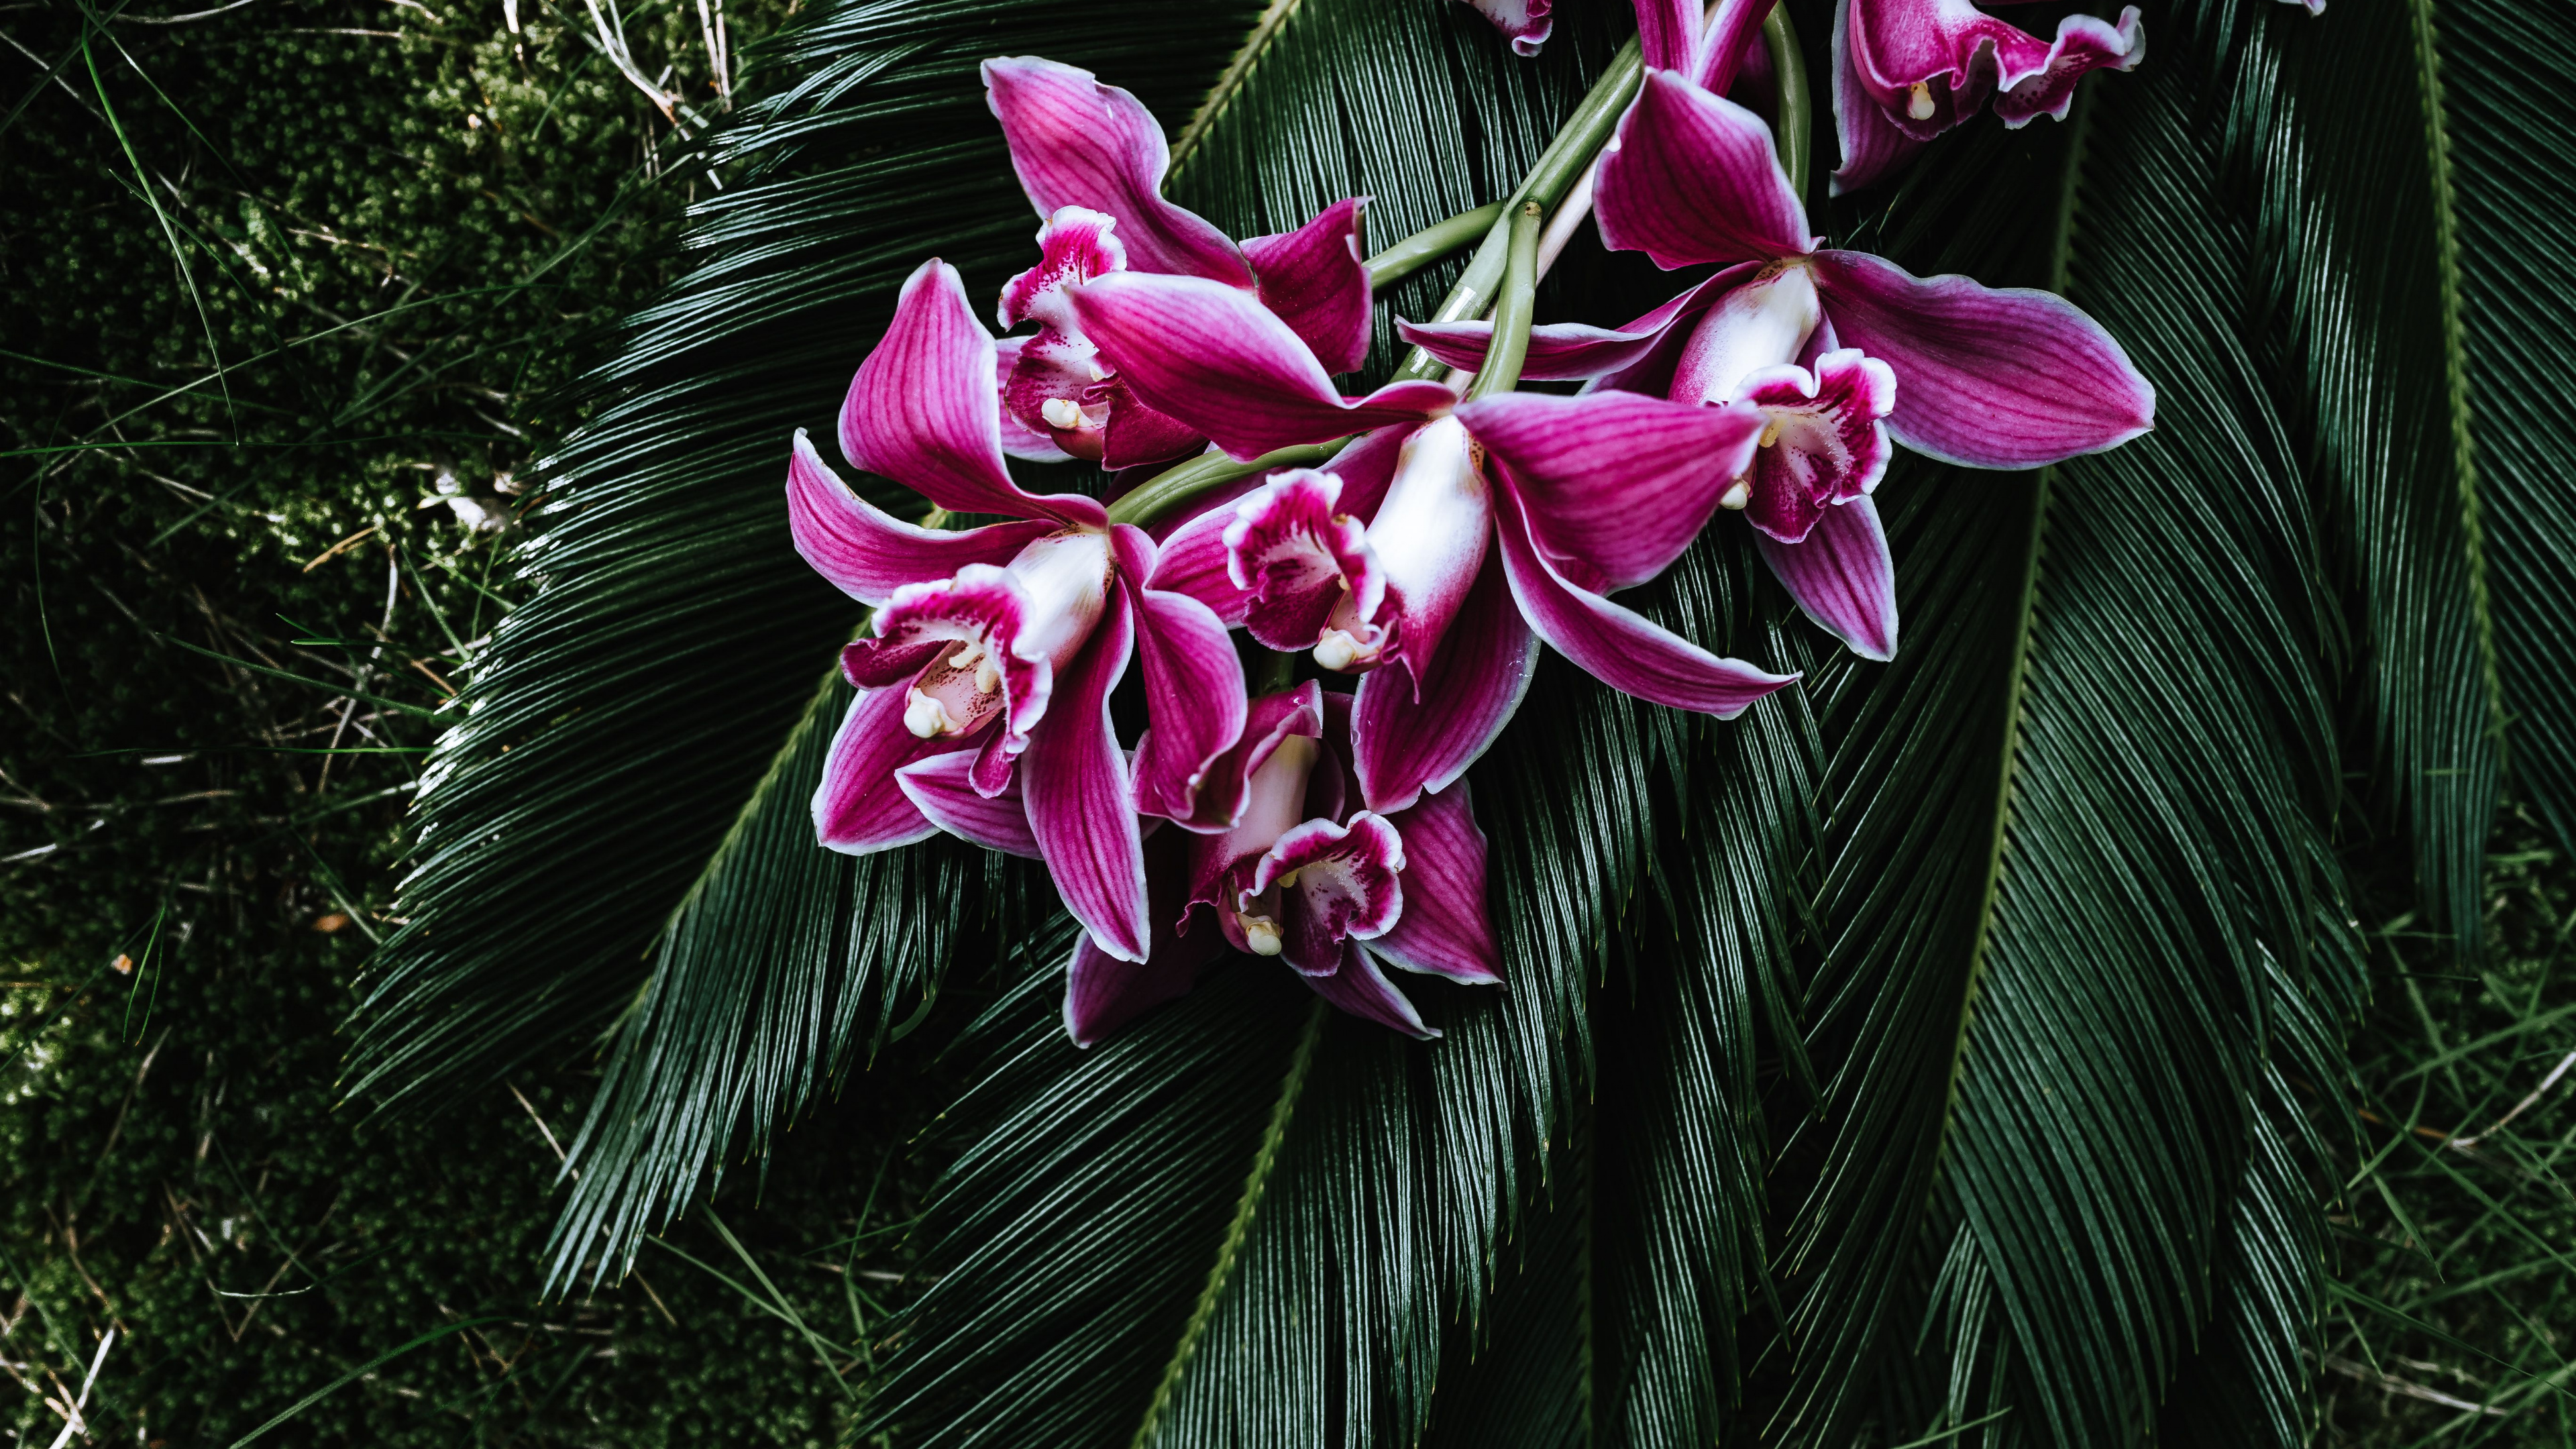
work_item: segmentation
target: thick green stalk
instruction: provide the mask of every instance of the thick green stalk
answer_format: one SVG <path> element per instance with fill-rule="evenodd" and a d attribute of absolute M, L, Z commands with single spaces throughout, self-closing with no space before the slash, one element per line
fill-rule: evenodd
<path fill-rule="evenodd" d="M 1812 176 L 1814 147 L 1813 102 L 1801 49 L 1784 3 L 1774 5 L 1762 28 L 1762 39 L 1774 66 L 1778 101 L 1774 127 L 1775 146 L 1793 193 L 1805 205 Z"/>
<path fill-rule="evenodd" d="M 1512 220 L 1508 236 L 1507 263 L 1495 308 L 1494 331 L 1483 364 L 1464 393 L 1467 401 L 1511 390 L 1517 383 L 1526 355 L 1534 309 L 1541 208 L 1535 200 L 1523 202 Z"/>
<path fill-rule="evenodd" d="M 1366 260 L 1372 290 L 1381 290 L 1455 250 L 1488 234 L 1505 213 L 1505 203 L 1495 202 L 1454 216 L 1401 240 Z"/>

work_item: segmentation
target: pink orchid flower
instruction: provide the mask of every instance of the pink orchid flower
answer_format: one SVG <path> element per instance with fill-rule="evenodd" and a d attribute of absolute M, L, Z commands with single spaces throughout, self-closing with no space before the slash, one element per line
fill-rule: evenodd
<path fill-rule="evenodd" d="M 1142 961 L 1151 935 L 1136 801 L 1196 814 L 1200 782 L 1238 739 L 1246 711 L 1244 678 L 1226 628 L 1201 602 L 1148 585 L 1158 549 L 1140 529 L 1110 525 L 1100 503 L 1076 494 L 1030 496 L 1009 479 L 1002 451 L 995 342 L 973 317 L 955 270 L 933 259 L 907 279 L 888 332 L 856 373 L 839 420 L 841 447 L 852 466 L 904 483 L 939 508 L 1012 520 L 957 532 L 907 525 L 851 493 L 799 431 L 786 485 L 795 547 L 814 569 L 875 613 L 872 634 L 843 648 L 842 672 L 860 692 L 836 734 L 812 808 L 820 843 L 857 855 L 923 839 L 939 827 L 919 804 L 919 776 L 952 773 L 980 799 L 1011 797 L 1070 910 L 1104 954 Z M 1152 738 L 1130 763 L 1111 730 L 1107 703 L 1134 653 L 1141 653 Z"/>
<path fill-rule="evenodd" d="M 1904 163 L 1933 138 L 1990 106 L 2008 128 L 2020 128 L 2042 113 L 2063 120 L 2080 76 L 2092 69 L 2130 70 L 2144 58 L 2138 7 L 2125 6 L 2115 24 L 2079 12 L 2060 19 L 2053 42 L 2043 40 L 1962 0 L 1838 0 L 1833 37 L 1835 114 L 1843 158 L 1831 181 L 1836 195 L 1865 186 Z"/>
<path fill-rule="evenodd" d="M 1659 703 L 1731 717 L 1793 679 L 1710 653 L 1605 597 L 1654 578 L 1686 548 L 1750 460 L 1766 420 L 1753 406 L 1710 408 L 1621 393 L 1579 399 L 1512 393 L 1463 404 L 1437 382 L 1398 382 L 1360 399 L 1343 399 L 1283 325 L 1236 290 L 1193 278 L 1125 274 L 1108 276 L 1070 290 L 1075 314 L 1141 399 L 1196 428 L 1237 459 L 1375 429 L 1323 470 L 1290 470 L 1182 525 L 1167 537 L 1149 586 L 1190 595 L 1275 649 L 1312 651 L 1325 668 L 1365 673 L 1354 702 L 1353 762 L 1367 808 L 1388 814 L 1454 782 L 1502 730 L 1528 686 L 1541 639 L 1611 686 Z"/>
<path fill-rule="evenodd" d="M 1034 320 L 1039 331 L 999 344 L 1006 446 L 1013 454 L 1041 461 L 1073 456 L 1119 468 L 1168 460 L 1202 449 L 1204 436 L 1136 399 L 1083 334 L 1065 301 L 1065 289 L 1098 277 L 1128 271 L 1196 277 L 1241 290 L 1282 319 L 1329 374 L 1359 367 L 1370 341 L 1371 291 L 1360 245 L 1365 198 L 1336 202 L 1299 230 L 1236 243 L 1210 222 L 1160 196 L 1171 157 L 1161 129 L 1137 97 L 1073 67 L 1031 56 L 988 60 L 981 67 L 990 106 L 1005 132 L 1015 171 L 1041 218 L 1039 264 L 1009 280 L 997 316 L 1003 330 Z"/>
<path fill-rule="evenodd" d="M 1620 330 L 1565 323 L 1532 329 L 1525 378 L 1594 381 L 1596 387 L 1757 409 L 1764 419 L 1755 460 L 1721 502 L 1745 510 L 1767 563 L 1809 617 L 1868 659 L 1892 659 L 1898 638 L 1893 566 L 1871 493 L 1886 468 L 1889 438 L 1919 453 L 1963 466 L 2023 470 L 2114 447 L 2152 427 L 2155 392 L 2104 328 L 2058 296 L 2037 290 L 1989 288 L 1959 275 L 1922 280 L 1873 255 L 1817 247 L 1761 119 L 1667 71 L 1652 72 L 1603 161 L 1596 202 L 1603 241 L 1613 248 L 1643 251 L 1665 269 L 1714 262 L 1725 270 Z M 1475 366 L 1490 340 L 1490 323 L 1404 326 L 1403 335 L 1454 365 Z"/>
<path fill-rule="evenodd" d="M 1341 1009 L 1417 1037 L 1437 1037 L 1384 972 L 1388 966 L 1476 985 L 1499 982 L 1499 951 L 1486 908 L 1486 845 L 1461 786 L 1426 796 L 1405 810 L 1383 815 L 1364 808 L 1350 750 L 1351 698 L 1310 683 L 1251 701 L 1243 737 L 1209 772 L 1246 803 L 1237 823 L 1216 834 L 1157 828 L 1144 841 L 1154 934 L 1144 960 L 1120 959 L 1087 936 L 1070 959 L 1064 1019 L 1073 1041 L 1088 1046 L 1150 1007 L 1187 993 L 1201 970 L 1231 949 L 1283 960 L 1314 990 Z M 998 796 L 980 795 L 956 757 L 938 757 L 905 769 L 906 785 L 940 826 L 989 848 L 1031 857 L 1040 853 L 1015 784 Z"/>

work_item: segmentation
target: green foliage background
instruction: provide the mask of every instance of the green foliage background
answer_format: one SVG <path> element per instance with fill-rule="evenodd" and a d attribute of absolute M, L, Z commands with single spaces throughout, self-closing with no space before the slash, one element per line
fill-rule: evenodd
<path fill-rule="evenodd" d="M 500 13 L 423 1 L 265 0 L 176 25 L 74 6 L 0 12 L 14 41 L 0 149 L 1 548 L 10 605 L 0 769 L 0 1305 L 12 1388 L 0 1425 L 48 1443 L 59 1419 L 42 1404 L 117 1330 L 90 1404 L 100 1440 L 217 1446 L 419 1334 L 484 1316 L 319 1401 L 268 1443 L 834 1443 L 856 1420 L 935 1156 L 896 1151 L 963 1083 L 911 1039 L 839 1064 L 868 1074 L 842 1107 L 829 1071 L 791 1087 L 817 1106 L 697 1210 L 696 1163 L 656 1169 L 679 1221 L 625 1279 L 549 1302 L 539 1292 L 560 1192 L 550 1140 L 569 1145 L 601 1077 L 588 1037 L 535 1037 L 503 1089 L 460 1084 L 439 1116 L 371 1120 L 335 1099 L 370 936 L 390 930 L 398 827 L 421 760 L 428 739 L 434 705 L 533 581 L 500 568 L 509 489 L 597 406 L 563 387 L 598 350 L 591 331 L 642 306 L 684 266 L 669 246 L 691 202 L 705 202 L 699 247 L 758 249 L 758 236 L 597 44 L 588 11 L 523 0 L 516 37 Z M 2337 1289 L 2317 1351 L 2326 1443 L 2567 1443 L 2576 1212 L 2562 1158 L 2576 1135 L 2565 1086 L 2477 1151 L 2442 1144 L 2507 1112 L 2566 1046 L 2576 874 L 2535 820 L 2501 831 L 2482 889 L 2492 955 L 2463 962 L 2416 908 L 2414 844 L 2364 830 L 2383 802 L 2356 802 L 2343 851 L 2371 947 L 2372 1001 L 2357 1035 L 2364 1111 L 2334 1216 Z M 1480 1412 L 1566 1410 L 1546 1354 L 1509 1342 L 1416 1372 L 1440 1383 L 1435 1438 L 1477 1443 Z M 694 111 L 719 106 L 693 7 L 665 3 L 616 17 L 648 77 L 667 63 Z M 1541 1210 L 1495 1273 L 1502 1305 L 1544 1290 L 1585 1223 Z M 940 1020 L 1016 1009 L 981 937 L 966 942 Z M 1322 1058 L 1355 1095 L 1390 1068 L 1340 1032 Z M 939 166 L 998 161 L 971 104 L 937 114 L 961 135 Z M 1740 1364 L 1755 1411 L 1793 1389 L 1778 1365 Z M 615 917 L 613 894 L 560 900 L 570 932 Z M 736 42 L 798 17 L 772 4 L 729 15 Z M 1240 982 L 1188 1008 L 1221 1015 L 1276 996 Z M 1197 82 L 1161 75 L 1176 124 Z M 1437 6 L 1402 25 L 1476 24 Z M 512 889 L 542 903 L 551 883 L 535 870 Z M 1019 219 L 989 238 L 998 256 L 1020 245 Z M 961 171 L 978 203 L 1003 177 Z M 2452 912 L 2482 892 L 2446 881 Z M 1294 217 L 1226 217 L 1246 232 Z M 1678 1049 L 1610 1038 L 1603 1051 Z"/>

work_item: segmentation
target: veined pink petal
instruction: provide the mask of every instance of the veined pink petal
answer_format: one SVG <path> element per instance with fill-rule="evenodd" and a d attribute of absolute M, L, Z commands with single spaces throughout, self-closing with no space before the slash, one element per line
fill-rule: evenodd
<path fill-rule="evenodd" d="M 1004 523 L 966 531 L 926 529 L 900 521 L 851 493 L 813 448 L 804 429 L 794 435 L 787 488 L 792 536 L 800 556 L 826 579 L 861 603 L 880 606 L 901 587 L 950 577 L 969 564 L 1000 566 L 1055 525 L 1037 521 Z"/>
<path fill-rule="evenodd" d="M 1831 43 L 1834 71 L 1833 103 L 1842 159 L 1831 177 L 1831 194 L 1838 197 L 1866 186 L 1911 161 L 1927 142 L 1906 134 L 1864 86 L 1852 62 L 1850 7 L 1854 0 L 1838 0 Z"/>
<path fill-rule="evenodd" d="M 1693 71 L 1698 39 L 1702 28 L 1702 6 L 1699 0 L 1634 0 L 1643 65 L 1650 70 L 1677 71 L 1687 75 Z"/>
<path fill-rule="evenodd" d="M 1696 538 L 1733 482 L 1749 468 L 1766 423 L 1762 413 L 1747 405 L 1703 406 L 1613 391 L 1575 397 L 1510 392 L 1463 405 L 1458 415 L 1507 475 L 1540 548 L 1568 575 L 1603 593 L 1635 586 L 1660 574 Z"/>
<path fill-rule="evenodd" d="M 1258 278 L 1258 297 L 1306 343 L 1328 374 L 1355 371 L 1365 360 L 1371 336 L 1372 295 L 1362 247 L 1362 227 L 1367 198 L 1349 198 L 1330 206 L 1297 231 L 1249 239 L 1241 245 Z"/>
<path fill-rule="evenodd" d="M 1134 607 L 1150 728 L 1132 764 L 1137 810 L 1185 822 L 1198 815 L 1197 797 L 1216 762 L 1236 745 L 1245 727 L 1247 703 L 1243 671 L 1224 623 L 1204 604 L 1184 594 L 1134 585 L 1151 576 L 1155 561 L 1153 542 L 1140 530 L 1121 524 L 1112 529 L 1117 559 Z"/>
<path fill-rule="evenodd" d="M 1760 29 L 1772 9 L 1774 0 L 1722 0 L 1708 17 L 1688 74 L 1694 83 L 1711 95 L 1724 96 L 1732 89 L 1749 47 L 1757 45 Z"/>
<path fill-rule="evenodd" d="M 1203 835 L 1225 837 L 1246 826 L 1257 832 L 1260 823 L 1246 821 L 1251 781 L 1289 736 L 1315 739 L 1324 728 L 1320 700 L 1328 698 L 1312 680 L 1288 690 L 1249 700 L 1245 720 L 1237 742 L 1208 767 L 1195 798 L 1197 813 L 1190 819 L 1173 818 L 1186 830 Z M 1194 898 L 1216 899 L 1200 888 L 1247 851 L 1266 850 L 1271 839 L 1216 840 L 1193 854 L 1189 877 Z M 1311 814 L 1311 794 L 1281 804 L 1280 815 L 1291 820 Z"/>
<path fill-rule="evenodd" d="M 939 829 L 907 797 L 896 782 L 896 770 L 934 753 L 959 749 L 957 741 L 916 739 L 904 726 L 905 692 L 900 688 L 863 690 L 852 702 L 832 742 L 810 809 L 820 845 L 848 854 L 861 855 L 926 839 Z"/>
<path fill-rule="evenodd" d="M 1397 382 L 1355 401 L 1344 401 L 1311 351 L 1283 321 L 1246 291 L 1197 278 L 1129 273 L 1108 276 L 1074 290 L 1071 297 L 1084 331 L 1139 399 L 1213 439 L 1226 453 L 1247 461 L 1282 447 L 1319 442 L 1383 424 L 1431 418 L 1445 412 L 1456 401 L 1448 389 L 1434 382 Z"/>
<path fill-rule="evenodd" d="M 2155 391 L 2101 325 L 2057 295 L 2030 289 L 1993 289 L 1959 275 L 1919 279 L 1872 255 L 1828 250 L 1813 262 L 1826 306 L 1843 343 L 1887 363 L 1900 385 L 1887 425 L 1896 441 L 1917 452 L 1966 466 L 2015 469 L 2034 467 L 2116 446 L 2152 428 Z"/>
<path fill-rule="evenodd" d="M 1162 541 L 1153 569 L 1146 581 L 1148 587 L 1186 595 L 1204 604 L 1229 628 L 1243 623 L 1250 597 L 1230 577 L 1230 552 L 1223 539 L 1234 520 L 1234 508 L 1229 504 L 1211 507 L 1185 521 Z"/>
<path fill-rule="evenodd" d="M 2009 125 L 2020 125 L 2043 111 L 2062 116 L 2076 78 L 2092 68 L 2130 69 L 2144 53 L 2135 10 L 2126 10 L 2116 26 L 2081 14 L 2061 22 L 2055 43 L 2044 41 L 1964 0 L 1849 0 L 1841 18 L 1853 80 L 1896 129 L 1917 140 L 1927 140 L 1994 100 Z M 2018 89 L 2020 94 L 2009 108 L 2001 102 Z"/>
<path fill-rule="evenodd" d="M 1062 289 L 1127 268 L 1126 251 L 1115 233 L 1115 218 L 1079 205 L 1067 205 L 1048 216 L 1035 236 L 1041 252 L 1040 262 L 1006 282 L 997 307 L 997 325 L 1005 330 L 1032 318 L 1045 327 L 1077 331 Z"/>
<path fill-rule="evenodd" d="M 1353 592 L 1346 605 L 1334 607 L 1315 646 L 1317 663 L 1338 671 L 1358 673 L 1398 659 L 1419 667 L 1433 657 L 1481 567 L 1490 534 L 1491 488 L 1474 441 L 1454 415 L 1415 429 L 1398 450 L 1396 474 L 1368 527 L 1365 574 L 1383 580 L 1381 595 L 1369 597 L 1379 586 L 1366 577 L 1352 579 Z"/>
<path fill-rule="evenodd" d="M 2144 57 L 2144 41 L 2137 6 L 2125 6 L 2115 25 L 2082 13 L 2061 18 L 2056 37 L 2037 70 L 2004 81 L 1992 109 L 2008 128 L 2018 128 L 2041 114 L 2064 120 L 2078 79 L 2089 69 L 2132 70 Z"/>
<path fill-rule="evenodd" d="M 1733 718 L 1761 697 L 1796 680 L 1797 675 L 1773 675 L 1741 660 L 1718 657 L 1629 610 L 1566 581 L 1534 547 L 1523 512 L 1512 490 L 1503 489 L 1497 511 L 1499 550 L 1521 611 L 1542 639 L 1609 686 L 1655 703 Z"/>
<path fill-rule="evenodd" d="M 1499 983 L 1500 951 L 1490 920 L 1487 901 L 1487 839 L 1474 821 L 1465 781 L 1424 798 L 1389 819 L 1405 844 L 1405 906 L 1399 919 L 1370 945 L 1373 953 L 1401 969 L 1439 974 L 1466 984 Z"/>
<path fill-rule="evenodd" d="M 1064 903 L 1104 952 L 1132 962 L 1145 960 L 1149 929 L 1142 846 L 1128 764 L 1111 728 L 1109 694 L 1127 667 L 1134 638 L 1124 580 L 1112 584 L 1110 606 L 1087 644 L 1061 673 L 1055 702 L 1021 758 L 1019 776 L 1031 830 Z"/>
<path fill-rule="evenodd" d="M 1759 532 L 1755 537 L 1765 561 L 1808 616 L 1863 657 L 1882 662 L 1892 659 L 1897 646 L 1898 628 L 1892 561 L 1874 500 L 1863 497 L 1826 508 L 1802 542 L 1784 543 Z"/>
<path fill-rule="evenodd" d="M 982 68 L 990 107 L 1002 126 L 1019 180 L 1042 217 L 1066 206 L 1083 206 L 1114 217 L 1131 266 L 1139 270 L 1200 276 L 1248 289 L 1253 276 L 1234 244 L 1216 226 L 1160 197 L 1170 153 L 1158 123 L 1130 92 L 1099 83 L 1092 73 L 1035 57 L 987 59 Z"/>
<path fill-rule="evenodd" d="M 1882 478 L 1891 451 L 1882 419 L 1892 410 L 1897 388 L 1894 376 L 1884 363 L 1847 347 L 1819 357 L 1813 370 L 1794 365 L 1764 369 L 1745 379 L 1739 390 L 1764 418 L 1763 440 L 1752 462 L 1746 520 L 1776 541 L 1793 544 L 1805 538 L 1827 507 L 1868 494 Z"/>
<path fill-rule="evenodd" d="M 955 270 L 932 258 L 905 280 L 889 330 L 857 371 L 842 408 L 838 430 L 844 454 L 854 467 L 895 479 L 950 511 L 1095 522 L 1105 517 L 1095 502 L 1077 495 L 1029 496 L 1010 481 L 1003 461 L 995 344 L 974 316 Z"/>
<path fill-rule="evenodd" d="M 975 758 L 972 751 L 954 750 L 913 762 L 895 770 L 895 782 L 915 807 L 936 827 L 982 848 L 1033 859 L 1041 854 L 1029 824 L 1016 778 L 998 794 L 987 798 L 968 778 Z"/>
<path fill-rule="evenodd" d="M 1344 943 L 1341 965 L 1329 975 L 1299 975 L 1311 989 L 1342 1011 L 1388 1027 L 1418 1039 L 1437 1039 L 1442 1033 L 1426 1025 L 1408 999 L 1392 985 L 1358 941 Z"/>
<path fill-rule="evenodd" d="M 1005 337 L 996 341 L 996 379 L 1002 394 L 999 424 L 1002 451 L 1008 456 L 1036 462 L 1068 461 L 1072 456 L 1056 446 L 1050 432 L 1037 430 L 1020 420 L 1010 406 L 1009 390 L 1015 370 L 1031 337 Z"/>
<path fill-rule="evenodd" d="M 1637 366 L 1672 332 L 1683 329 L 1718 298 L 1753 275 L 1762 263 L 1746 263 L 1731 267 L 1623 327 L 1611 330 L 1580 323 L 1545 324 L 1532 329 L 1521 377 L 1533 381 L 1588 380 Z M 1435 324 L 1418 324 L 1398 319 L 1399 335 L 1451 366 L 1471 370 L 1481 367 L 1493 333 L 1491 319 Z"/>
<path fill-rule="evenodd" d="M 1353 763 L 1367 808 L 1385 815 L 1408 808 L 1425 792 L 1446 789 L 1490 746 L 1517 708 L 1535 672 L 1537 641 L 1513 599 L 1500 558 L 1490 553 L 1427 670 L 1400 660 L 1364 677 L 1350 710 Z"/>
<path fill-rule="evenodd" d="M 1467 0 L 1508 39 L 1515 53 L 1525 58 L 1536 56 L 1552 32 L 1552 0 Z"/>
<path fill-rule="evenodd" d="M 1366 524 L 1338 510 L 1341 482 L 1333 473 L 1296 469 L 1280 475 L 1238 502 L 1223 535 L 1229 579 L 1246 594 L 1245 621 L 1254 638 L 1271 649 L 1295 652 L 1314 647 L 1337 608 L 1349 614 L 1342 626 L 1355 634 L 1375 635 L 1374 618 L 1386 587 L 1365 540 Z"/>
<path fill-rule="evenodd" d="M 1643 251 L 1666 270 L 1704 262 L 1729 264 L 1803 255 L 1816 245 L 1802 207 L 1780 166 L 1767 125 L 1746 109 L 1706 92 L 1670 71 L 1652 71 L 1602 159 L 1595 201 L 1602 242 L 1613 249 Z"/>
<path fill-rule="evenodd" d="M 1138 400 L 1121 377 L 1112 376 L 1098 384 L 1085 398 L 1105 406 L 1107 415 L 1101 463 L 1110 470 L 1164 463 L 1204 451 L 1208 438 L 1194 429 Z"/>
<path fill-rule="evenodd" d="M 903 688 L 907 698 L 905 724 L 920 737 L 961 739 L 999 718 L 1012 755 L 1024 748 L 1027 734 L 1049 709 L 1055 665 L 1050 652 L 1026 649 L 1035 605 L 1017 577 L 1008 569 L 971 563 L 952 578 L 898 588 L 875 618 L 876 633 L 843 646 L 844 675 L 861 688 Z"/>
<path fill-rule="evenodd" d="M 1254 866 L 1251 880 L 1236 904 L 1246 909 L 1277 885 L 1284 911 L 1283 954 L 1294 968 L 1307 975 L 1329 974 L 1340 967 L 1342 941 L 1374 939 L 1392 927 L 1405 909 L 1401 875 L 1406 866 L 1405 844 L 1384 818 L 1362 810 L 1345 825 L 1323 819 L 1306 820 L 1282 835 Z"/>
<path fill-rule="evenodd" d="M 1180 887 L 1189 835 L 1160 830 L 1143 842 L 1153 929 L 1146 961 L 1129 962 L 1104 952 L 1085 934 L 1068 962 L 1065 1017 L 1068 1034 L 1077 1045 L 1088 1046 L 1154 1006 L 1187 994 L 1201 969 L 1225 952 L 1226 940 L 1206 919 L 1188 922 L 1186 931 L 1176 929 L 1186 918 Z"/>

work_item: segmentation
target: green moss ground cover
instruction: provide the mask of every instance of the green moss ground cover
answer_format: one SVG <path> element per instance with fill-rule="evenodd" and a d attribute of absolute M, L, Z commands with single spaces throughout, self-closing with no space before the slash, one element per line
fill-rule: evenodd
<path fill-rule="evenodd" d="M 273 0 L 100 8 L 82 3 L 0 6 L 0 292 L 0 544 L 10 617 L 0 648 L 0 1264 L 0 1431 L 50 1445 L 85 1387 L 86 1442 L 228 1446 L 314 1392 L 342 1384 L 268 1434 L 271 1444 L 832 1444 L 850 1424 L 903 1270 L 902 1229 L 924 1177 L 899 1151 L 939 1097 L 924 1060 L 899 1048 L 760 1170 L 738 1171 L 621 1285 L 564 1301 L 538 1292 L 557 1154 L 591 1084 L 588 1044 L 429 1120 L 374 1120 L 333 1086 L 435 710 L 500 612 L 534 585 L 504 562 L 527 476 L 580 413 L 565 397 L 592 335 L 668 277 L 683 209 L 721 181 L 687 161 L 684 135 L 762 77 L 742 52 L 792 5 L 468 6 L 453 0 Z M 2530 827 L 2502 831 L 2490 883 L 2495 955 L 2464 965 L 2393 904 L 2374 908 L 2380 977 L 2360 1056 L 2371 1119 L 2356 1125 L 2339 1211 L 2341 1292 L 2319 1340 L 2322 1443 L 2575 1444 L 2576 1203 L 2567 1172 L 2576 1077 L 2536 1092 L 2576 1047 L 2576 870 Z"/>

